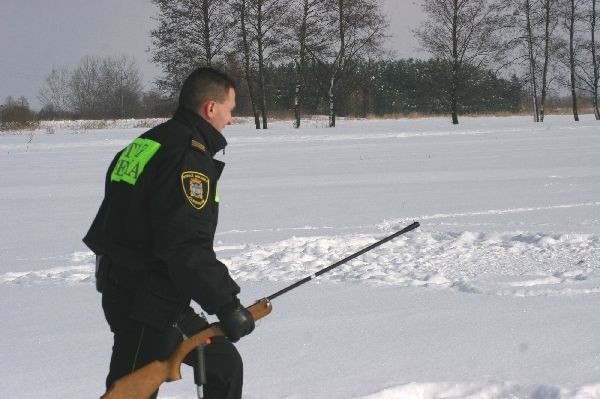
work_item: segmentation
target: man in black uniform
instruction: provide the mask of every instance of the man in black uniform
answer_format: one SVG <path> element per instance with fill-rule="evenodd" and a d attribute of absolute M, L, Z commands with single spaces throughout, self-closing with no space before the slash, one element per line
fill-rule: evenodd
<path fill-rule="evenodd" d="M 226 74 L 211 68 L 198 68 L 186 79 L 180 92 L 178 108 L 172 119 L 144 133 L 115 156 L 106 173 L 105 198 L 83 242 L 97 254 L 97 287 L 103 293 L 102 304 L 107 321 L 114 335 L 114 345 L 106 383 L 107 389 L 119 378 L 155 360 L 167 358 L 182 339 L 182 335 L 191 336 L 207 327 L 208 323 L 189 306 L 192 299 L 210 314 L 216 314 L 228 334 L 228 338 L 216 337 L 205 348 L 207 382 L 204 389 L 205 398 L 241 398 L 243 372 L 241 357 L 232 343 L 254 330 L 254 320 L 237 298 L 240 289 L 230 276 L 227 267 L 215 258 L 213 243 L 218 215 L 219 196 L 216 185 L 225 165 L 212 157 L 228 144 L 220 132 L 233 120 L 231 113 L 235 105 L 235 84 Z M 195 365 L 191 358 L 185 363 Z"/>

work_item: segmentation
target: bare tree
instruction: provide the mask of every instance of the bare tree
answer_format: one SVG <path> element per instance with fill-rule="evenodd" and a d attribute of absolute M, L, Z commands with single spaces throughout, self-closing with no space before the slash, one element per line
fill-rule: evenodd
<path fill-rule="evenodd" d="M 535 38 L 534 37 L 532 22 L 532 9 L 530 0 L 525 0 L 524 11 L 526 22 L 526 34 L 528 53 L 529 68 L 530 74 L 530 79 L 532 90 L 532 96 L 534 119 L 535 122 L 540 122 L 540 107 L 538 103 L 537 69 L 536 66 L 536 58 L 534 42 Z"/>
<path fill-rule="evenodd" d="M 545 115 L 545 107 L 549 83 L 548 78 L 548 72 L 550 61 L 550 49 L 552 41 L 552 36 L 557 24 L 557 0 L 540 0 L 543 13 L 544 36 L 543 45 L 543 50 L 544 56 L 543 60 L 542 75 L 541 100 L 540 107 L 540 121 L 543 122 Z"/>
<path fill-rule="evenodd" d="M 592 60 L 593 69 L 592 90 L 592 96 L 596 120 L 600 120 L 600 111 L 598 102 L 599 92 L 600 70 L 600 58 L 597 54 L 597 48 L 598 44 L 595 37 L 596 29 L 597 15 L 596 0 L 592 0 L 592 7 L 589 18 L 590 22 L 590 30 L 591 34 L 590 49 Z"/>
<path fill-rule="evenodd" d="M 120 117 L 123 118 L 129 115 L 133 115 L 137 107 L 142 96 L 142 78 L 137 64 L 133 58 L 124 55 L 114 59 L 116 75 L 118 83 L 117 87 L 117 93 L 120 98 Z"/>
<path fill-rule="evenodd" d="M 46 78 L 44 84 L 40 90 L 39 99 L 44 108 L 54 113 L 63 114 L 69 111 L 69 85 L 70 73 L 68 69 L 64 67 L 57 69 L 53 68 L 49 75 Z"/>
<path fill-rule="evenodd" d="M 258 86 L 260 98 L 260 109 L 262 117 L 262 128 L 267 130 L 268 126 L 266 90 L 266 74 L 265 65 L 267 61 L 275 56 L 279 53 L 278 48 L 281 44 L 282 31 L 284 27 L 282 23 L 285 19 L 285 16 L 289 6 L 289 0 L 248 0 L 251 4 L 249 16 L 249 24 L 252 26 L 256 43 L 256 53 L 258 61 Z"/>
<path fill-rule="evenodd" d="M 597 14 L 597 10 L 596 6 L 597 4 L 596 0 L 592 0 L 592 8 L 590 16 L 591 45 L 591 51 L 593 70 L 592 90 L 594 110 L 595 114 L 596 120 L 600 120 L 600 111 L 598 102 L 599 92 L 600 70 L 600 58 L 597 54 L 597 44 L 595 35 L 596 29 Z"/>
<path fill-rule="evenodd" d="M 240 46 L 243 56 L 244 76 L 248 89 L 252 111 L 254 117 L 256 129 L 260 129 L 261 125 L 257 106 L 253 73 L 253 64 L 254 66 L 253 51 L 251 50 L 252 34 L 249 29 L 248 24 L 248 0 L 237 0 L 233 5 L 234 13 L 239 16 L 240 26 L 239 24 L 241 40 Z"/>
<path fill-rule="evenodd" d="M 422 7 L 428 19 L 415 31 L 421 45 L 435 57 L 446 62 L 451 70 L 451 86 L 449 95 L 450 110 L 452 114 L 452 124 L 458 124 L 458 93 L 463 80 L 467 78 L 463 73 L 463 67 L 468 64 L 480 67 L 490 63 L 499 56 L 502 49 L 500 46 L 498 9 L 492 0 L 424 0 Z"/>
<path fill-rule="evenodd" d="M 578 49 L 575 49 L 579 56 L 576 60 L 576 78 L 579 83 L 582 90 L 588 92 L 591 97 L 594 113 L 596 120 L 600 120 L 600 113 L 598 101 L 599 69 L 600 59 L 597 52 L 598 44 L 596 37 L 597 23 L 596 25 L 597 15 L 596 0 L 592 0 L 591 3 L 582 4 L 582 20 L 587 26 L 580 39 Z"/>
<path fill-rule="evenodd" d="M 512 56 L 507 64 L 517 67 L 523 67 L 525 77 L 524 80 L 529 82 L 532 101 L 533 117 L 535 122 L 543 121 L 546 113 L 546 106 L 548 94 L 553 78 L 552 72 L 555 67 L 556 61 L 557 32 L 559 10 L 558 5 L 558 0 L 506 0 L 503 4 L 505 39 L 502 44 Z"/>
<path fill-rule="evenodd" d="M 327 82 L 327 93 L 329 101 L 329 127 L 335 127 L 336 122 L 335 93 L 341 77 L 348 67 L 366 54 L 374 54 L 379 52 L 387 31 L 388 23 L 382 12 L 380 0 L 324 0 L 327 22 L 328 26 L 335 30 L 335 35 L 320 53 L 314 50 L 310 51 L 312 57 L 328 71 Z"/>
<path fill-rule="evenodd" d="M 231 42 L 235 22 L 232 15 L 229 0 L 151 0 L 159 9 L 157 19 L 159 23 L 157 28 L 151 31 L 152 45 L 152 60 L 162 66 L 163 76 L 155 81 L 159 89 L 173 96 L 177 93 L 184 78 L 196 67 L 207 65 L 215 65 L 219 66 L 223 64 Z"/>
<path fill-rule="evenodd" d="M 250 96 L 257 130 L 261 127 L 260 117 L 262 117 L 262 129 L 268 129 L 268 108 L 266 90 L 267 75 L 266 67 L 267 63 L 274 62 L 279 54 L 283 34 L 284 24 L 291 0 L 235 0 L 233 8 L 240 21 L 239 25 L 241 40 L 240 46 L 243 54 L 244 73 Z"/>
<path fill-rule="evenodd" d="M 302 4 L 300 24 L 298 31 L 297 30 L 298 44 L 297 59 L 295 60 L 296 74 L 294 97 L 294 119 L 295 117 L 294 127 L 299 129 L 301 122 L 301 103 L 303 92 L 303 84 L 305 76 L 307 53 L 307 42 L 309 18 L 311 11 L 311 5 L 316 4 L 307 0 L 303 0 Z"/>
<path fill-rule="evenodd" d="M 57 70 L 53 69 L 47 77 L 45 84 L 40 91 L 40 97 L 46 113 L 54 115 L 74 114 L 75 116 L 89 118 L 114 118 L 130 116 L 135 116 L 139 111 L 142 92 L 141 75 L 134 59 L 128 56 L 123 55 L 119 57 L 107 57 L 103 58 L 87 56 L 71 71 L 65 68 Z"/>
<path fill-rule="evenodd" d="M 96 105 L 99 99 L 98 95 L 100 84 L 100 66 L 101 60 L 97 57 L 85 56 L 78 66 L 73 71 L 69 82 L 70 94 L 70 101 L 71 109 L 78 115 L 82 117 L 100 117 L 96 113 L 98 107 Z"/>
<path fill-rule="evenodd" d="M 97 95 L 101 104 L 101 112 L 105 117 L 120 118 L 134 115 L 141 99 L 142 94 L 141 75 L 134 59 L 127 56 L 123 55 L 119 57 L 107 57 L 101 60 L 99 81 L 101 82 Z"/>
<path fill-rule="evenodd" d="M 294 98 L 294 119 L 295 117 L 294 127 L 299 129 L 301 122 L 301 103 L 302 99 L 307 57 L 307 41 L 309 33 L 309 19 L 313 8 L 317 3 L 307 0 L 303 0 L 302 3 L 300 24 L 297 31 L 298 45 L 297 58 L 295 59 L 296 75 Z"/>
<path fill-rule="evenodd" d="M 295 71 L 294 98 L 293 102 L 294 116 L 294 127 L 299 129 L 301 122 L 301 117 L 304 98 L 304 89 L 310 55 L 309 52 L 316 54 L 321 54 L 324 46 L 328 43 L 326 21 L 324 17 L 326 13 L 323 0 L 293 0 L 290 4 L 290 8 L 285 25 L 288 29 L 284 31 L 284 42 L 281 49 L 285 59 L 289 59 L 294 63 Z"/>
<path fill-rule="evenodd" d="M 576 41 L 577 27 L 582 18 L 581 9 L 582 2 L 586 0 L 562 0 L 563 24 L 565 31 L 568 35 L 568 50 L 564 53 L 562 58 L 569 71 L 569 77 L 568 85 L 571 92 L 573 117 L 575 121 L 579 121 L 578 100 L 577 92 L 578 86 L 576 68 L 578 61 L 578 51 L 580 46 L 576 46 Z"/>

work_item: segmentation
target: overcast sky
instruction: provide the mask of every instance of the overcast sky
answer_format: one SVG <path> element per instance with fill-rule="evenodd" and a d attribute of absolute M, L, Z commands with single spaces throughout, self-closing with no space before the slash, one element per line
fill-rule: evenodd
<path fill-rule="evenodd" d="M 9 96 L 17 98 L 25 95 L 33 109 L 39 109 L 40 105 L 37 96 L 46 76 L 54 68 L 64 67 L 73 68 L 85 55 L 102 56 L 115 56 L 126 54 L 134 57 L 143 75 L 146 89 L 150 88 L 153 80 L 161 71 L 149 61 L 150 56 L 147 51 L 150 46 L 149 32 L 157 23 L 152 19 L 156 11 L 150 0 L 0 0 L 0 104 Z M 423 53 L 417 50 L 417 45 L 409 29 L 416 27 L 423 18 L 418 0 L 383 0 L 385 13 L 389 19 L 391 38 L 387 47 L 395 51 L 398 57 L 424 57 Z"/>

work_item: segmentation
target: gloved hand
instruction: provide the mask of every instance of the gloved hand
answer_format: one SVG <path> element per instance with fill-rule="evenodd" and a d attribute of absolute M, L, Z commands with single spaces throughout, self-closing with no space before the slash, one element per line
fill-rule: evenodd
<path fill-rule="evenodd" d="M 235 297 L 234 300 L 222 307 L 217 316 L 226 332 L 230 341 L 237 342 L 242 337 L 251 333 L 254 329 L 255 325 L 254 320 L 250 312 L 240 304 L 239 298 Z"/>

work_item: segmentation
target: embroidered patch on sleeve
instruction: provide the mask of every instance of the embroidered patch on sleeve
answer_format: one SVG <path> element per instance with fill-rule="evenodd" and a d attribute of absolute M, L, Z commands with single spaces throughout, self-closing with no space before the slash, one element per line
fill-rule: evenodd
<path fill-rule="evenodd" d="M 132 185 L 135 185 L 139 177 L 147 164 L 161 147 L 160 143 L 149 139 L 137 138 L 124 149 L 121 154 L 111 174 L 111 182 L 118 182 L 122 181 Z"/>
<path fill-rule="evenodd" d="M 210 182 L 208 177 L 201 173 L 193 171 L 186 171 L 181 174 L 182 187 L 185 195 L 190 204 L 196 209 L 201 210 L 206 204 L 209 198 L 210 186 Z"/>

